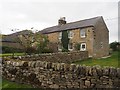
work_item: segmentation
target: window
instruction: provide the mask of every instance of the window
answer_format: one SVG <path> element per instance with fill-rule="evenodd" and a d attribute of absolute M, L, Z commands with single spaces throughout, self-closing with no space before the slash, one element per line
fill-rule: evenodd
<path fill-rule="evenodd" d="M 99 43 L 101 44 L 101 48 L 103 48 L 103 42 Z"/>
<path fill-rule="evenodd" d="M 60 42 L 58 45 L 58 51 L 62 51 L 62 44 Z"/>
<path fill-rule="evenodd" d="M 68 31 L 68 38 L 72 38 L 73 36 L 73 32 L 72 31 Z"/>
<path fill-rule="evenodd" d="M 86 35 L 85 30 L 86 29 L 81 29 L 80 32 L 80 36 L 81 38 L 85 38 L 85 33 Z"/>
<path fill-rule="evenodd" d="M 86 49 L 86 43 L 81 43 L 81 48 L 80 49 L 81 51 L 85 51 Z"/>
<path fill-rule="evenodd" d="M 73 43 L 69 43 L 68 46 L 68 50 L 72 51 L 73 49 Z"/>
<path fill-rule="evenodd" d="M 59 32 L 59 39 L 63 38 L 62 37 L 62 32 Z"/>

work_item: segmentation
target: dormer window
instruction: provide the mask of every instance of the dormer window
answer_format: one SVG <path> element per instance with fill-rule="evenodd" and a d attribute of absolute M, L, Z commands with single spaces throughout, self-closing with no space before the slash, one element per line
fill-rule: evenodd
<path fill-rule="evenodd" d="M 59 39 L 62 39 L 62 32 L 59 32 Z"/>
<path fill-rule="evenodd" d="M 81 38 L 85 38 L 86 36 L 85 30 L 86 31 L 87 30 L 83 29 L 80 29 L 80 36 Z"/>

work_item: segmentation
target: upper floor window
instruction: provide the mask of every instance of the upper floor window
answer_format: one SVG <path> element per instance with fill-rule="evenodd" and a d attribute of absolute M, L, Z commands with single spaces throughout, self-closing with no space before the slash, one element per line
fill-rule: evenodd
<path fill-rule="evenodd" d="M 85 38 L 86 36 L 85 30 L 86 31 L 85 29 L 81 29 L 80 32 L 80 36 L 81 38 Z"/>
<path fill-rule="evenodd" d="M 73 36 L 73 32 L 72 31 L 68 31 L 68 38 L 72 38 Z"/>
<path fill-rule="evenodd" d="M 59 39 L 63 38 L 62 37 L 62 32 L 59 32 Z"/>

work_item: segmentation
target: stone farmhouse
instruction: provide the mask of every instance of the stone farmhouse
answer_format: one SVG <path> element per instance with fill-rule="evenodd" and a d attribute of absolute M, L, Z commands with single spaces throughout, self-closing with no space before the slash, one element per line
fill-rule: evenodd
<path fill-rule="evenodd" d="M 96 17 L 88 19 L 78 21 L 67 23 L 64 16 L 58 20 L 58 25 L 46 28 L 39 32 L 46 35 L 47 35 L 50 42 L 49 47 L 53 49 L 55 53 L 56 52 L 61 52 L 63 48 L 62 37 L 64 31 L 67 31 L 68 37 L 69 38 L 68 49 L 70 51 L 78 51 L 76 50 L 83 51 L 88 51 L 89 57 L 98 58 L 104 57 L 108 55 L 109 55 L 109 32 L 107 27 L 102 16 L 97 16 L 99 17 Z M 79 48 L 77 49 L 74 47 L 78 46 Z"/>

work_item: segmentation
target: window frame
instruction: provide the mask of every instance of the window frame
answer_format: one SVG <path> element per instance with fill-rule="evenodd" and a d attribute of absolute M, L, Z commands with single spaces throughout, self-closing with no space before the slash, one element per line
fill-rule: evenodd
<path fill-rule="evenodd" d="M 70 30 L 68 30 L 68 38 L 73 38 L 73 32 Z"/>
<path fill-rule="evenodd" d="M 80 47 L 80 51 L 86 51 L 87 50 L 86 43 L 81 43 Z M 83 50 L 82 45 L 85 45 L 85 48 Z"/>
<path fill-rule="evenodd" d="M 64 48 L 62 47 L 62 43 L 60 43 L 58 44 L 58 51 L 62 51 L 62 48 Z M 61 46 L 60 46 L 61 45 Z M 61 47 L 61 48 L 60 48 Z"/>
<path fill-rule="evenodd" d="M 62 39 L 62 32 L 59 32 L 59 37 L 58 38 L 59 40 Z"/>
<path fill-rule="evenodd" d="M 84 28 L 80 29 L 80 36 L 81 38 L 85 38 L 86 36 L 86 30 L 87 29 Z M 81 34 L 83 34 L 82 31 L 84 31 L 84 36 Z"/>
<path fill-rule="evenodd" d="M 72 51 L 73 49 L 73 43 L 69 43 L 68 46 L 68 50 Z M 70 44 L 72 44 L 72 49 L 70 48 Z"/>

